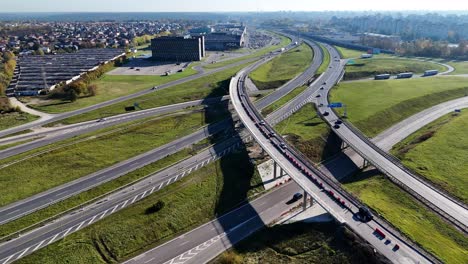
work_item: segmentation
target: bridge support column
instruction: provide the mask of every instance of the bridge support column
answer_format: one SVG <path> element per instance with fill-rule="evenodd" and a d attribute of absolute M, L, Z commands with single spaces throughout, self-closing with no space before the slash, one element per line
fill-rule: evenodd
<path fill-rule="evenodd" d="M 344 141 L 342 141 L 341 146 L 341 148 L 342 150 L 348 147 L 347 143 Z"/>
<path fill-rule="evenodd" d="M 277 177 L 277 165 L 276 161 L 274 161 L 273 166 L 273 178 L 276 179 Z"/>
<path fill-rule="evenodd" d="M 308 195 L 306 191 L 304 191 L 303 200 L 303 210 L 305 211 L 307 208 L 307 197 Z"/>
<path fill-rule="evenodd" d="M 362 168 L 365 168 L 369 166 L 369 162 L 365 159 L 364 158 Z"/>

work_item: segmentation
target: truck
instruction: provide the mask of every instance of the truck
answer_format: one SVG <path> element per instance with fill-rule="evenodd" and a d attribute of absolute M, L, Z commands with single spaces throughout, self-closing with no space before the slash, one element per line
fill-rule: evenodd
<path fill-rule="evenodd" d="M 373 54 L 362 54 L 361 57 L 363 59 L 372 58 L 373 56 Z"/>
<path fill-rule="evenodd" d="M 281 52 L 285 51 L 285 48 L 281 48 L 280 51 Z"/>
<path fill-rule="evenodd" d="M 376 80 L 382 80 L 389 79 L 391 75 L 389 74 L 377 74 L 379 75 L 375 75 L 374 78 Z"/>
<path fill-rule="evenodd" d="M 440 72 L 437 70 L 428 70 L 424 72 L 423 76 L 433 76 L 438 74 Z"/>
<path fill-rule="evenodd" d="M 410 78 L 414 77 L 413 76 L 413 73 L 411 72 L 407 72 L 405 73 L 401 73 L 397 74 L 397 79 Z"/>

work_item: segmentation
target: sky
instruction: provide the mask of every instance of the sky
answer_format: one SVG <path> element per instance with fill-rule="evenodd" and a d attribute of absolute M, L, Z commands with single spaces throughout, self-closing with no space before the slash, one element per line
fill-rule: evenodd
<path fill-rule="evenodd" d="M 197 12 L 204 11 L 208 12 L 219 11 L 277 11 L 281 10 L 302 11 L 349 10 L 457 10 L 464 11 L 468 10 L 468 0 L 421 1 L 401 0 L 384 1 L 374 0 L 2 0 L 0 12 Z"/>

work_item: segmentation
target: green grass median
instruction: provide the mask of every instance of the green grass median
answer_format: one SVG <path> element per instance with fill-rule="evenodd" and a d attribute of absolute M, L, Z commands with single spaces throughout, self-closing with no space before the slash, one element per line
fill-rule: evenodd
<path fill-rule="evenodd" d="M 277 88 L 281 86 L 299 74 L 306 70 L 308 66 L 312 63 L 313 56 L 313 50 L 307 44 L 303 43 L 301 45 L 282 54 L 268 62 L 262 65 L 252 72 L 249 76 L 258 89 L 263 90 Z"/>
<path fill-rule="evenodd" d="M 468 126 L 468 111 L 458 115 L 447 115 L 431 123 L 408 137 L 393 148 L 392 153 L 402 160 L 403 164 L 408 167 L 424 176 L 431 182 L 444 189 L 464 202 L 468 204 L 468 165 L 467 161 L 468 153 L 468 140 L 466 137 L 466 129 Z"/>
<path fill-rule="evenodd" d="M 394 80 L 345 82 L 335 86 L 331 92 L 331 100 L 337 102 L 341 102 L 345 104 L 347 109 L 348 119 L 368 136 L 373 137 L 387 128 L 412 115 L 437 104 L 464 96 L 468 90 L 466 80 L 468 79 L 461 77 L 441 77 Z M 344 109 L 337 110 L 342 114 Z"/>
<path fill-rule="evenodd" d="M 0 114 L 0 130 L 2 130 L 28 123 L 38 119 L 40 117 L 23 112 L 19 113 L 20 112 L 11 112 L 13 113 L 8 113 Z"/>
<path fill-rule="evenodd" d="M 287 103 L 301 93 L 306 89 L 307 89 L 307 86 L 300 86 L 302 87 L 298 87 L 293 90 L 286 95 L 281 98 L 262 110 L 262 115 L 266 116 L 271 113 L 285 105 Z"/>
<path fill-rule="evenodd" d="M 196 74 L 195 70 L 189 68 L 181 73 L 176 73 L 168 76 L 136 75 L 110 75 L 106 74 L 97 80 L 91 83 L 98 86 L 97 96 L 83 97 L 73 102 L 66 100 L 49 100 L 41 102 L 37 104 L 32 104 L 31 107 L 43 112 L 52 113 L 60 113 L 79 109 L 99 103 L 127 95 L 159 85 L 187 77 Z"/>
<path fill-rule="evenodd" d="M 345 80 L 362 79 L 360 78 L 372 77 L 375 75 L 384 73 L 395 74 L 405 72 L 412 72 L 415 74 L 421 74 L 428 70 L 437 70 L 440 72 L 447 70 L 445 66 L 428 61 L 421 61 L 412 59 L 398 58 L 371 58 L 369 59 L 356 59 L 353 64 L 348 63 L 346 67 L 346 72 L 344 78 Z"/>
<path fill-rule="evenodd" d="M 330 62 L 330 54 L 326 48 L 323 45 L 319 44 L 320 47 L 322 51 L 323 56 L 323 60 L 320 66 L 317 71 L 317 74 L 321 74 L 327 70 L 329 66 Z"/>
<path fill-rule="evenodd" d="M 135 102 L 138 103 L 141 108 L 146 109 L 195 100 L 198 100 L 206 98 L 223 96 L 229 94 L 229 84 L 231 77 L 237 73 L 240 70 L 248 65 L 248 63 L 228 69 L 199 78 L 195 80 L 177 85 L 126 101 L 105 107 L 86 113 L 65 119 L 58 122 L 64 124 L 71 124 L 125 113 L 125 106 L 133 106 Z"/>
<path fill-rule="evenodd" d="M 262 187 L 257 187 L 261 180 L 250 161 L 245 150 L 229 155 L 194 172 L 175 183 L 170 185 L 127 208 L 103 219 L 90 226 L 83 229 L 24 258 L 17 263 L 99 263 L 120 262 L 171 239 L 177 235 L 190 230 L 236 207 L 250 196 L 262 190 Z M 162 201 L 166 205 L 160 210 L 149 214 L 147 210 L 158 201 Z"/>
<path fill-rule="evenodd" d="M 0 164 L 5 165 L 17 160 L 21 157 L 36 154 L 25 160 L 0 169 L 0 179 L 2 186 L 0 193 L 0 205 L 2 206 L 71 181 L 112 165 L 170 142 L 195 131 L 208 123 L 217 120 L 226 114 L 226 111 L 213 118 L 209 118 L 203 109 L 189 113 L 178 113 L 171 116 L 153 118 L 127 125 L 122 125 L 117 129 L 104 132 L 97 132 L 86 135 L 86 140 L 76 140 L 57 148 L 52 148 L 63 143 L 59 143 L 2 160 Z M 36 155 L 45 148 L 51 148 L 48 152 Z"/>
<path fill-rule="evenodd" d="M 358 197 L 365 203 L 375 210 L 394 225 L 404 234 L 430 252 L 431 252 L 447 263 L 468 263 L 468 241 L 464 235 L 449 224 L 445 222 L 437 215 L 415 200 L 408 194 L 403 191 L 382 176 L 357 175 L 348 177 L 347 182 L 344 182 L 344 187 Z"/>

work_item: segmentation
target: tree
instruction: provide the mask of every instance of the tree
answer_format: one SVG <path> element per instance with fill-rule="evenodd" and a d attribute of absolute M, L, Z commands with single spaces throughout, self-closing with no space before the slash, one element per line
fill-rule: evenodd
<path fill-rule="evenodd" d="M 78 97 L 78 96 L 75 90 L 73 89 L 72 88 L 69 92 L 69 100 L 72 102 L 76 101 Z"/>

